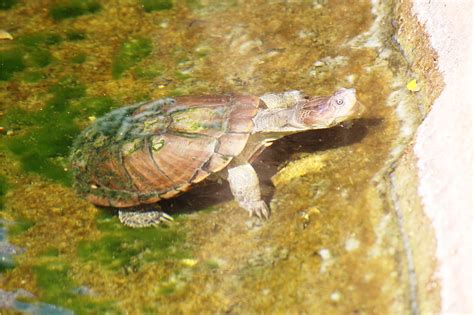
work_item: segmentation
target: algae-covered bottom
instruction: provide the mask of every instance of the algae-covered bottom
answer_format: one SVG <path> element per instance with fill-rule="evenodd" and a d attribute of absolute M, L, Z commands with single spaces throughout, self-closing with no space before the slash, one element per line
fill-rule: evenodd
<path fill-rule="evenodd" d="M 19 249 L 12 262 L 0 265 L 0 307 L 20 310 L 27 307 L 76 314 L 164 313 L 235 313 L 382 314 L 406 312 L 409 304 L 404 258 L 396 222 L 380 186 L 380 175 L 407 129 L 401 129 L 391 95 L 401 89 L 405 67 L 396 51 L 392 51 L 383 7 L 373 12 L 369 1 L 224 1 L 156 0 L 90 1 L 62 0 L 58 1 L 2 1 L 0 7 L 0 28 L 10 33 L 14 39 L 0 41 L 0 146 L 0 218 L 7 237 L 2 236 L 0 250 Z M 367 113 L 349 126 L 298 134 L 279 140 L 254 163 L 274 215 L 263 225 L 248 218 L 231 198 L 226 184 L 208 182 L 177 198 L 163 203 L 162 207 L 176 218 L 172 226 L 134 230 L 121 226 L 113 212 L 96 208 L 74 194 L 67 157 L 73 140 L 90 123 L 113 108 L 143 100 L 186 94 L 218 94 L 231 92 L 258 95 L 296 89 L 311 95 L 328 95 L 340 87 L 355 87 Z"/>

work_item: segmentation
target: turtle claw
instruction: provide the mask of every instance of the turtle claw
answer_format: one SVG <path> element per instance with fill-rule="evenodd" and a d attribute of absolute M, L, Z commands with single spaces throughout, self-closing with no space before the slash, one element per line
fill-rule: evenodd
<path fill-rule="evenodd" d="M 260 200 L 261 201 L 250 202 L 252 203 L 247 203 L 244 208 L 249 212 L 249 217 L 255 216 L 259 218 L 261 220 L 268 220 L 270 216 L 270 210 L 264 201 Z"/>
<path fill-rule="evenodd" d="M 161 224 L 170 224 L 174 221 L 172 217 L 165 213 L 160 211 L 133 211 L 119 210 L 119 219 L 121 223 L 129 227 L 136 228 L 140 228 L 153 226 L 157 226 Z"/>
<path fill-rule="evenodd" d="M 163 212 L 161 212 L 160 221 L 161 222 L 167 224 L 173 223 L 174 221 L 174 219 L 169 215 Z"/>

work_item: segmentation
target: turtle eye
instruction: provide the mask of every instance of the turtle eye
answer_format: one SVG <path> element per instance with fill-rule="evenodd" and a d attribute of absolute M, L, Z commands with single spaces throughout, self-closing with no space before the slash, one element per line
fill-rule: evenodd
<path fill-rule="evenodd" d="M 341 105 L 345 102 L 341 99 L 336 99 L 336 103 L 337 105 Z"/>

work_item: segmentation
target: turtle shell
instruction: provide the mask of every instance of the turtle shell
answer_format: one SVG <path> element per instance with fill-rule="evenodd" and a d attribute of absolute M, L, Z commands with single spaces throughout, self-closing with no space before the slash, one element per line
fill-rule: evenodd
<path fill-rule="evenodd" d="M 170 198 L 188 190 L 190 186 L 203 180 L 212 173 L 220 171 L 228 165 L 231 160 L 243 150 L 254 127 L 252 119 L 256 114 L 259 106 L 259 98 L 251 96 L 211 96 L 197 97 L 190 96 L 164 99 L 132 105 L 115 110 L 101 118 L 88 128 L 83 131 L 74 144 L 71 159 L 77 190 L 91 202 L 99 206 L 129 207 L 141 204 L 155 203 L 161 199 Z"/>

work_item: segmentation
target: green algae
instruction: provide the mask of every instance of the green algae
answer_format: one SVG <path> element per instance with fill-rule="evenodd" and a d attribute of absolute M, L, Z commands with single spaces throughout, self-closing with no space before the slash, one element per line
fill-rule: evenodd
<path fill-rule="evenodd" d="M 77 292 L 78 285 L 72 280 L 71 275 L 70 266 L 66 263 L 58 261 L 47 265 L 37 265 L 33 267 L 36 277 L 37 287 L 41 290 L 40 297 L 41 301 L 64 307 L 68 309 L 73 310 L 75 314 L 89 314 L 93 313 L 106 314 L 119 314 L 112 302 L 95 301 L 93 297 L 81 295 Z"/>
<path fill-rule="evenodd" d="M 0 259 L 0 274 L 8 271 L 14 269 L 15 265 L 14 262 L 10 261 L 1 261 Z"/>
<path fill-rule="evenodd" d="M 60 250 L 54 247 L 48 247 L 50 248 L 46 248 L 42 253 L 41 251 L 41 256 L 52 257 L 59 257 L 60 255 Z"/>
<path fill-rule="evenodd" d="M 39 265 L 34 267 L 33 270 L 35 271 L 37 279 L 37 285 L 43 291 L 41 298 L 45 301 L 51 303 L 55 303 L 62 302 L 57 299 L 65 293 L 70 297 L 73 294 L 66 292 L 73 289 L 74 285 L 72 281 L 69 276 L 69 267 L 65 264 L 60 263 L 56 263 L 53 265 L 45 266 Z"/>
<path fill-rule="evenodd" d="M 13 237 L 17 236 L 27 231 L 36 224 L 35 223 L 34 221 L 22 218 L 16 218 L 16 219 L 15 223 L 8 227 L 8 234 Z"/>
<path fill-rule="evenodd" d="M 161 76 L 163 73 L 163 69 L 162 71 L 161 67 L 153 67 L 147 68 L 137 67 L 134 71 L 134 75 L 138 78 L 148 79 L 152 79 Z"/>
<path fill-rule="evenodd" d="M 53 33 L 29 33 L 18 37 L 18 38 L 15 42 L 14 47 L 9 49 L 0 51 L 0 81 L 7 81 L 11 79 L 14 73 L 23 71 L 28 68 L 44 68 L 51 64 L 53 57 L 49 49 L 49 46 L 59 44 L 62 40 L 60 35 Z"/>
<path fill-rule="evenodd" d="M 83 64 L 87 59 L 87 55 L 84 53 L 78 53 L 71 58 L 71 62 L 75 64 Z"/>
<path fill-rule="evenodd" d="M 99 117 L 111 111 L 111 110 L 119 107 L 119 104 L 115 100 L 110 97 L 106 96 L 102 96 L 100 97 L 92 97 L 86 98 L 77 104 L 75 108 L 81 115 L 81 117 L 88 117 L 92 116 Z"/>
<path fill-rule="evenodd" d="M 94 241 L 85 241 L 80 243 L 78 247 L 78 254 L 81 259 L 90 262 L 94 262 L 109 270 L 122 271 L 132 270 L 135 271 L 148 262 L 159 262 L 165 260 L 179 259 L 188 257 L 189 253 L 182 248 L 185 240 L 185 235 L 175 227 L 166 227 L 135 229 L 131 229 L 122 225 L 118 220 L 116 216 L 112 216 L 107 214 L 101 214 L 98 219 L 97 223 L 98 229 L 102 231 L 103 235 L 101 239 Z"/>
<path fill-rule="evenodd" d="M 68 185 L 71 184 L 71 175 L 66 171 L 67 163 L 66 159 L 74 139 L 79 134 L 80 130 L 72 121 L 80 114 L 70 109 L 70 101 L 81 98 L 85 95 L 85 86 L 72 78 L 66 78 L 61 82 L 51 87 L 50 92 L 54 95 L 42 110 L 30 113 L 20 109 L 13 110 L 12 113 L 8 112 L 3 122 L 11 129 L 15 129 L 25 125 L 29 127 L 17 136 L 12 136 L 6 139 L 5 143 L 8 149 L 18 157 L 24 170 L 28 172 L 34 172 L 53 180 L 61 182 Z"/>
<path fill-rule="evenodd" d="M 171 0 L 140 0 L 141 5 L 143 8 L 145 12 L 159 11 L 172 9 L 173 7 L 173 1 Z"/>
<path fill-rule="evenodd" d="M 0 0 L 0 10 L 7 10 L 13 7 L 18 1 L 16 0 Z"/>
<path fill-rule="evenodd" d="M 175 77 L 180 81 L 184 81 L 191 78 L 191 76 L 189 74 L 178 71 L 175 72 Z"/>
<path fill-rule="evenodd" d="M 101 4 L 95 0 L 63 0 L 55 3 L 50 6 L 49 11 L 50 16 L 56 21 L 61 21 L 65 19 L 73 18 L 87 14 L 97 13 L 101 8 Z"/>
<path fill-rule="evenodd" d="M 29 71 L 25 71 L 22 75 L 22 80 L 29 83 L 36 83 L 46 78 L 46 76 L 44 72 L 40 71 L 31 70 Z"/>
<path fill-rule="evenodd" d="M 151 54 L 153 47 L 150 39 L 142 38 L 134 38 L 126 41 L 121 45 L 118 51 L 113 60 L 112 69 L 112 76 L 116 79 L 120 78 L 122 74 Z"/>
<path fill-rule="evenodd" d="M 185 95 L 185 92 L 181 89 L 177 88 L 177 89 L 172 90 L 168 93 L 166 94 L 170 97 L 176 97 Z"/>
<path fill-rule="evenodd" d="M 159 294 L 167 296 L 170 295 L 174 294 L 176 291 L 176 286 L 173 284 L 163 285 L 159 290 Z"/>
<path fill-rule="evenodd" d="M 37 47 L 42 47 L 47 46 L 56 45 L 62 42 L 63 38 L 59 34 L 55 33 L 41 32 L 37 32 L 33 33 L 27 33 L 20 36 L 15 40 L 20 44 L 24 46 L 32 48 Z"/>
<path fill-rule="evenodd" d="M 70 30 L 66 32 L 66 39 L 70 41 L 80 41 L 86 39 L 87 37 L 86 33 L 84 31 L 74 30 Z"/>
<path fill-rule="evenodd" d="M 15 130 L 24 126 L 28 126 L 33 124 L 33 120 L 29 116 L 27 111 L 23 109 L 16 107 L 9 109 L 7 113 L 7 114 L 0 118 L 0 121 L 2 125 L 6 126 L 11 129 Z"/>
<path fill-rule="evenodd" d="M 60 109 L 64 109 L 68 105 L 68 101 L 80 98 L 86 95 L 86 87 L 76 79 L 72 77 L 67 77 L 62 79 L 60 83 L 54 85 L 50 88 L 50 92 L 53 94 L 53 98 L 48 104 L 51 108 L 51 110 L 56 111 Z"/>
<path fill-rule="evenodd" d="M 203 8 L 203 6 L 200 0 L 186 0 L 185 2 L 187 6 L 193 9 L 199 9 Z"/>
<path fill-rule="evenodd" d="M 43 49 L 36 49 L 31 51 L 26 55 L 26 59 L 31 61 L 31 65 L 35 67 L 45 67 L 49 65 L 52 61 L 52 55 L 49 50 Z"/>
<path fill-rule="evenodd" d="M 205 267 L 212 271 L 215 271 L 219 269 L 220 267 L 220 265 L 218 261 L 214 260 L 210 259 L 212 260 L 206 260 L 204 263 Z"/>
<path fill-rule="evenodd" d="M 4 198 L 9 188 L 8 180 L 7 179 L 4 175 L 0 175 L 0 210 L 3 210 L 4 204 Z"/>
<path fill-rule="evenodd" d="M 10 49 L 8 50 L 0 51 L 0 81 L 5 81 L 10 80 L 14 73 L 17 72 L 23 71 L 26 67 L 24 59 L 24 52 L 19 49 Z"/>
<path fill-rule="evenodd" d="M 41 68 L 50 65 L 53 59 L 52 54 L 49 49 L 51 45 L 56 45 L 62 42 L 62 38 L 60 35 L 53 33 L 28 33 L 30 34 L 25 34 L 19 37 L 17 43 L 17 47 L 22 50 L 22 54 L 24 57 L 25 62 L 28 67 L 37 67 Z"/>

